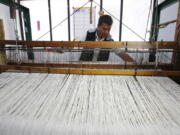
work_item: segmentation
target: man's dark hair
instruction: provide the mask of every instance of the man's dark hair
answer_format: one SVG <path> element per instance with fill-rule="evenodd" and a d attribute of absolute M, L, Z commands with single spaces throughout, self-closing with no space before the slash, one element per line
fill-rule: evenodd
<path fill-rule="evenodd" d="M 104 16 L 100 16 L 99 20 L 98 25 L 100 25 L 104 23 L 111 25 L 112 25 L 113 21 L 111 17 L 112 16 L 106 15 L 102 15 Z"/>

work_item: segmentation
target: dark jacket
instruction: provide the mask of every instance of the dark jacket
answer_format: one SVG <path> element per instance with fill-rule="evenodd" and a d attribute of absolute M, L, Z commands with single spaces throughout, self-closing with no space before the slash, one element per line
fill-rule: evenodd
<path fill-rule="evenodd" d="M 82 61 L 92 61 L 94 52 L 94 50 L 83 50 L 81 54 L 80 59 Z M 110 52 L 106 50 L 100 50 L 99 55 L 98 53 L 97 61 L 108 61 L 109 55 Z M 88 31 L 87 34 L 85 41 L 95 41 L 96 39 L 96 30 L 91 32 Z M 113 40 L 109 34 L 108 37 L 106 37 L 104 41 L 113 41 Z M 87 48 L 86 48 L 84 49 L 89 49 Z"/>

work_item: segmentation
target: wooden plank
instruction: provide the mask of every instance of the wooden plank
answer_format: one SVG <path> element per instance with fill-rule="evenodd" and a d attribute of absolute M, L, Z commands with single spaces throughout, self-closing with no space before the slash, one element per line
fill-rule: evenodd
<path fill-rule="evenodd" d="M 2 49 L 0 49 L 0 63 L 1 65 L 5 65 L 6 63 L 6 56 L 4 48 L 3 50 L 4 45 L 2 45 Z M 0 19 L 0 40 L 4 40 L 5 39 L 5 35 L 4 28 L 3 21 L 4 20 Z"/>
<path fill-rule="evenodd" d="M 162 27 L 168 25 L 172 23 L 174 23 L 178 20 L 171 20 L 173 21 L 169 21 L 162 23 L 158 24 L 152 27 Z"/>
<path fill-rule="evenodd" d="M 126 53 L 120 52 L 122 53 L 118 53 L 118 56 L 126 62 L 135 62 L 135 60 L 130 56 Z"/>
<path fill-rule="evenodd" d="M 142 71 L 138 71 L 137 70 L 136 75 L 143 76 L 180 76 L 180 71 L 151 71 L 146 70 Z"/>
<path fill-rule="evenodd" d="M 106 70 L 88 69 L 84 70 L 80 69 L 71 69 L 53 68 L 39 67 L 21 66 L 15 66 L 11 65 L 11 66 L 4 65 L 0 65 L 0 69 L 7 70 L 18 70 L 22 71 L 37 72 L 42 72 L 55 73 L 72 74 L 80 74 L 97 75 L 129 75 L 146 76 L 180 76 L 180 71 L 167 71 L 149 70 Z"/>
<path fill-rule="evenodd" d="M 129 69 L 151 69 L 155 68 L 155 63 L 143 65 L 129 64 L 126 65 L 122 64 L 61 64 L 49 63 L 43 64 L 45 63 L 23 63 L 19 64 L 11 62 L 9 62 L 8 65 L 15 65 L 24 66 L 41 67 L 50 67 L 67 68 L 83 68 L 100 69 L 120 69 L 124 68 Z M 158 68 L 163 69 L 172 69 L 173 67 L 173 65 L 171 64 L 158 64 Z"/>
<path fill-rule="evenodd" d="M 179 1 L 179 5 L 177 19 L 176 27 L 175 36 L 175 40 L 178 44 L 180 47 L 180 0 Z M 175 53 L 177 52 L 173 53 L 172 63 L 174 63 L 174 67 L 175 69 L 179 69 L 180 71 L 180 53 Z"/>
<path fill-rule="evenodd" d="M 10 18 L 12 19 L 16 19 L 16 9 L 12 7 L 10 7 Z"/>
<path fill-rule="evenodd" d="M 179 5 L 177 19 L 176 26 L 175 37 L 175 41 L 179 42 L 179 46 L 180 44 L 180 2 L 179 0 Z"/>
<path fill-rule="evenodd" d="M 105 42 L 101 41 L 99 42 L 97 41 L 17 41 L 17 44 L 22 45 L 24 45 L 34 47 L 59 47 L 72 48 L 76 47 L 77 48 L 124 48 L 141 49 L 157 49 L 155 48 L 162 49 L 180 49 L 180 46 L 177 45 L 177 42 L 141 42 L 116 42 L 108 41 L 110 42 L 104 41 Z M 16 41 L 14 40 L 0 40 L 0 45 L 8 44 L 11 45 L 16 45 Z"/>
<path fill-rule="evenodd" d="M 5 40 L 5 36 L 4 29 L 3 21 L 4 20 L 0 19 L 0 40 Z"/>

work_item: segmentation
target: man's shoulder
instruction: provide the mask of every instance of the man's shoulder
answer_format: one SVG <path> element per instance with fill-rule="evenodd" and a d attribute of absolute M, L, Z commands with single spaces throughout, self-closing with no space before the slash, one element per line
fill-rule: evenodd
<path fill-rule="evenodd" d="M 96 32 L 96 28 L 90 28 L 90 30 L 89 28 L 87 32 L 90 33 L 95 33 Z"/>
<path fill-rule="evenodd" d="M 91 39 L 92 38 L 94 38 L 96 32 L 96 28 L 91 28 L 87 30 L 80 40 L 81 41 L 87 41 L 87 37 Z M 89 39 L 88 38 L 88 40 L 89 40 Z"/>
<path fill-rule="evenodd" d="M 111 35 L 109 34 L 106 39 L 108 41 L 114 41 Z"/>

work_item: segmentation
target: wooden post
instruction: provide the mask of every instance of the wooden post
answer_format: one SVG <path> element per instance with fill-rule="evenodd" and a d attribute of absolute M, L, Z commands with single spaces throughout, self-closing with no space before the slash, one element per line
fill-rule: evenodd
<path fill-rule="evenodd" d="M 179 46 L 180 44 L 180 0 L 178 0 L 179 4 L 178 13 L 176 25 L 175 37 L 174 38 L 177 43 L 178 43 Z M 174 52 L 172 58 L 172 62 L 174 66 L 175 71 L 176 70 L 180 70 L 180 53 L 178 52 L 179 53 Z M 176 76 L 178 77 L 171 77 L 171 79 L 172 79 L 179 84 L 180 84 L 180 76 Z"/>
<path fill-rule="evenodd" d="M 179 0 L 179 4 L 178 13 L 176 25 L 175 40 L 178 44 L 179 46 L 180 44 L 180 0 Z M 175 65 L 175 69 L 176 69 L 180 70 L 180 53 L 178 52 L 179 53 L 175 53 L 174 56 L 174 60 L 175 62 L 174 61 Z"/>
<path fill-rule="evenodd" d="M 16 19 L 16 9 L 12 7 L 8 8 L 10 9 L 10 18 L 12 19 Z M 15 2 L 15 0 L 11 0 L 11 1 Z"/>
<path fill-rule="evenodd" d="M 180 0 L 179 0 L 179 4 L 178 13 L 176 25 L 175 39 L 175 42 L 176 40 L 179 44 L 180 46 Z"/>
<path fill-rule="evenodd" d="M 0 48 L 0 65 L 6 65 L 6 57 L 5 50 L 2 48 Z M 3 20 L 1 18 L 0 21 L 0 40 L 5 40 L 5 36 L 3 24 Z"/>

